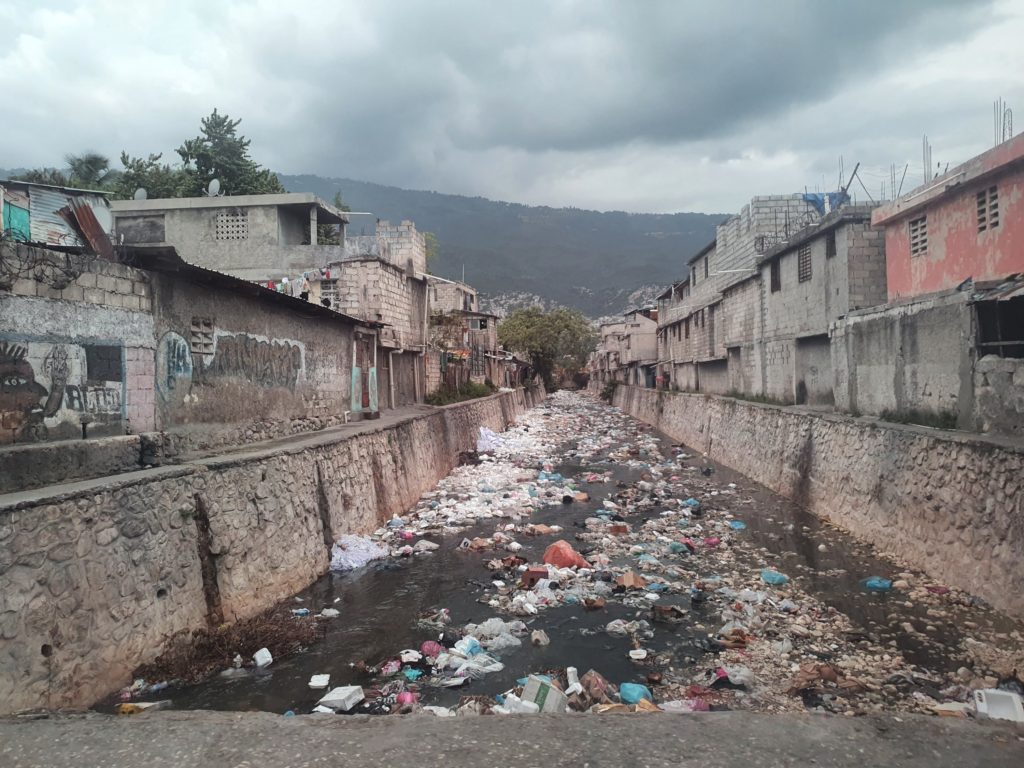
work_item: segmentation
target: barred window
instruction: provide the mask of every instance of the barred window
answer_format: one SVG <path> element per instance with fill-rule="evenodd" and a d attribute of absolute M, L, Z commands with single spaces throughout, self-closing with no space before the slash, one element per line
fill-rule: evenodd
<path fill-rule="evenodd" d="M 337 293 L 338 289 L 338 280 L 334 279 L 330 279 L 328 280 L 321 280 L 320 284 L 321 300 L 325 298 L 329 299 L 331 303 L 330 307 L 336 307 L 338 303 L 338 297 Z"/>
<path fill-rule="evenodd" d="M 918 256 L 926 253 L 928 245 L 927 224 L 927 217 L 923 216 L 909 221 L 910 252 L 912 256 Z"/>
<path fill-rule="evenodd" d="M 976 199 L 977 203 L 977 224 L 978 232 L 980 232 L 997 227 L 999 223 L 998 187 L 993 185 L 987 189 L 977 193 Z"/>
<path fill-rule="evenodd" d="M 246 212 L 236 214 L 222 213 L 217 215 L 215 229 L 215 238 L 219 241 L 246 240 L 249 236 L 248 217 Z"/>
<path fill-rule="evenodd" d="M 214 342 L 213 323 L 212 319 L 193 317 L 191 321 L 190 330 L 190 351 L 195 355 L 212 355 L 214 351 Z"/>
<path fill-rule="evenodd" d="M 806 282 L 812 279 L 812 266 L 811 249 L 810 244 L 805 244 L 798 250 L 798 282 Z"/>

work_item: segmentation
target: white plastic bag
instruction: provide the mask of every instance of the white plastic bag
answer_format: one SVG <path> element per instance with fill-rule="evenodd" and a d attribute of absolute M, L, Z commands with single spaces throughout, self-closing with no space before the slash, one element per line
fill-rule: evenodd
<path fill-rule="evenodd" d="M 352 535 L 343 535 L 332 545 L 331 570 L 343 572 L 361 567 L 374 560 L 385 558 L 390 554 L 388 549 L 370 538 Z"/>

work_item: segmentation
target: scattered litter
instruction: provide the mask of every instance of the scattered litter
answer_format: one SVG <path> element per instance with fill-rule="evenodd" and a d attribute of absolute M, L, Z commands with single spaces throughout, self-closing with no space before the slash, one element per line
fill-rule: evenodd
<path fill-rule="evenodd" d="M 256 666 L 260 668 L 265 667 L 271 664 L 273 660 L 271 652 L 266 648 L 261 648 L 254 654 L 253 659 Z"/>

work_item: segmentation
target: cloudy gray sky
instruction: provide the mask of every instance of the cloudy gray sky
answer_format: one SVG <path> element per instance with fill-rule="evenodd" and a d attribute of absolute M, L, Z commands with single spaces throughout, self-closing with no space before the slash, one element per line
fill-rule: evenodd
<path fill-rule="evenodd" d="M 557 0 L 498 3 L 476 0 L 343 2 L 187 0 L 0 0 L 0 92 L 4 101 L 0 167 L 57 165 L 64 154 L 93 148 L 107 154 L 172 152 L 214 106 L 242 120 L 257 161 L 278 171 L 348 177 L 407 187 L 530 203 L 638 211 L 735 211 L 754 194 L 835 187 L 841 156 L 848 172 L 858 160 L 872 195 L 890 178 L 889 165 L 910 163 L 905 189 L 921 181 L 921 136 L 928 133 L 936 162 L 953 164 L 992 146 L 992 101 L 1000 96 L 1016 107 L 1024 129 L 1024 0 L 823 1 Z"/>

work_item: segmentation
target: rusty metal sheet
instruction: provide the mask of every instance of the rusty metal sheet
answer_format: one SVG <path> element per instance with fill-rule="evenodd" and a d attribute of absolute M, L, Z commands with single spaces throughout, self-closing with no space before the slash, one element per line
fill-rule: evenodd
<path fill-rule="evenodd" d="M 113 246 L 108 233 L 100 223 L 89 200 L 82 198 L 72 198 L 70 205 L 70 209 L 81 233 L 88 243 L 93 252 L 108 260 L 114 260 Z"/>

